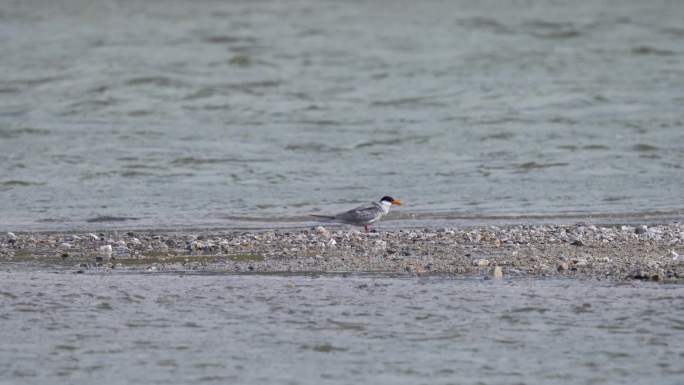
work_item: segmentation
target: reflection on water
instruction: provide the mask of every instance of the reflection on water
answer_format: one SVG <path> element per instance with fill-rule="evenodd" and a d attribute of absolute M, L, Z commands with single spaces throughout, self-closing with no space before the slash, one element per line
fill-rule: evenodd
<path fill-rule="evenodd" d="M 0 350 L 0 376 L 11 383 L 38 384 L 57 377 L 71 384 L 90 383 L 96 377 L 103 383 L 186 383 L 190 382 L 289 383 L 309 384 L 326 383 L 514 383 L 541 384 L 558 379 L 571 383 L 640 383 L 677 384 L 683 376 L 681 335 L 684 325 L 679 316 L 684 310 L 682 286 L 639 283 L 620 285 L 572 280 L 478 280 L 447 277 L 395 278 L 379 275 L 265 275 L 124 273 L 76 274 L 61 270 L 29 271 L 16 265 L 3 265 L 0 295 L 0 322 L 4 337 Z"/>

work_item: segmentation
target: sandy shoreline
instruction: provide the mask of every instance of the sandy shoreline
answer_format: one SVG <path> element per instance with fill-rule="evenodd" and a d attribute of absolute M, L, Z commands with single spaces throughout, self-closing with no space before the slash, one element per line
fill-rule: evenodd
<path fill-rule="evenodd" d="M 107 270 L 160 271 L 200 270 L 234 272 L 304 272 L 319 273 L 370 272 L 412 275 L 437 274 L 467 275 L 487 278 L 505 276 L 569 277 L 620 280 L 640 279 L 662 282 L 684 283 L 684 225 L 676 223 L 663 225 L 599 227 L 581 224 L 562 226 L 496 226 L 465 228 L 437 228 L 417 230 L 389 230 L 367 235 L 353 229 L 336 230 L 319 227 L 309 230 L 284 232 L 272 231 L 211 234 L 135 231 L 92 233 L 7 233 L 0 236 L 0 260 L 11 263 L 12 269 L 45 265 L 62 266 L 66 272 L 85 273 Z"/>

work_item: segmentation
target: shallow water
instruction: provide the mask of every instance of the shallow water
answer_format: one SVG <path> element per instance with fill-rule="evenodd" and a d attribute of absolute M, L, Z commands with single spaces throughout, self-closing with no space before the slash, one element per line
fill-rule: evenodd
<path fill-rule="evenodd" d="M 53 230 L 99 228 L 239 227 L 308 226 L 308 213 L 334 213 L 389 194 L 408 203 L 393 216 L 402 225 L 434 225 L 443 221 L 495 221 L 500 218 L 611 216 L 681 218 L 684 152 L 684 59 L 684 9 L 678 1 L 611 1 L 552 2 L 544 0 L 501 1 L 377 1 L 369 2 L 289 1 L 164 1 L 122 2 L 73 0 L 6 2 L 0 16 L 0 156 L 0 226 L 13 230 Z"/>
<path fill-rule="evenodd" d="M 568 384 L 632 384 L 639 383 L 680 384 L 684 371 L 683 286 L 639 283 L 623 285 L 593 281 L 520 279 L 482 280 L 441 277 L 406 278 L 377 275 L 267 275 L 127 273 L 116 272 L 73 274 L 71 269 L 46 268 L 41 271 L 4 263 L 0 275 L 0 327 L 4 335 L 0 350 L 0 378 L 3 383 L 40 384 L 57 380 L 69 384 L 112 383 L 237 383 L 338 384 L 361 383 L 388 384 L 545 384 L 558 381 Z"/>

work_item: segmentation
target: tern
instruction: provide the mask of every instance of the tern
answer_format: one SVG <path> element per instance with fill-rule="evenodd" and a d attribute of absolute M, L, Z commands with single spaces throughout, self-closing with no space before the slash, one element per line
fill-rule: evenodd
<path fill-rule="evenodd" d="M 333 216 L 313 215 L 312 216 L 324 218 L 329 220 L 357 226 L 363 226 L 366 233 L 370 233 L 368 225 L 377 221 L 384 215 L 386 215 L 392 205 L 402 205 L 404 203 L 389 196 L 383 196 L 379 202 L 370 202 L 353 209 Z"/>

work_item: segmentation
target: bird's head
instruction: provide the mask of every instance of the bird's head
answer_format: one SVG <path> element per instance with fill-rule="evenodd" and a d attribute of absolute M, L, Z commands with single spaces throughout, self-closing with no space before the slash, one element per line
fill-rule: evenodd
<path fill-rule="evenodd" d="M 394 205 L 403 205 L 403 202 L 396 200 L 393 198 L 389 196 L 384 196 L 380 201 L 381 204 L 385 204 L 389 206 Z"/>

